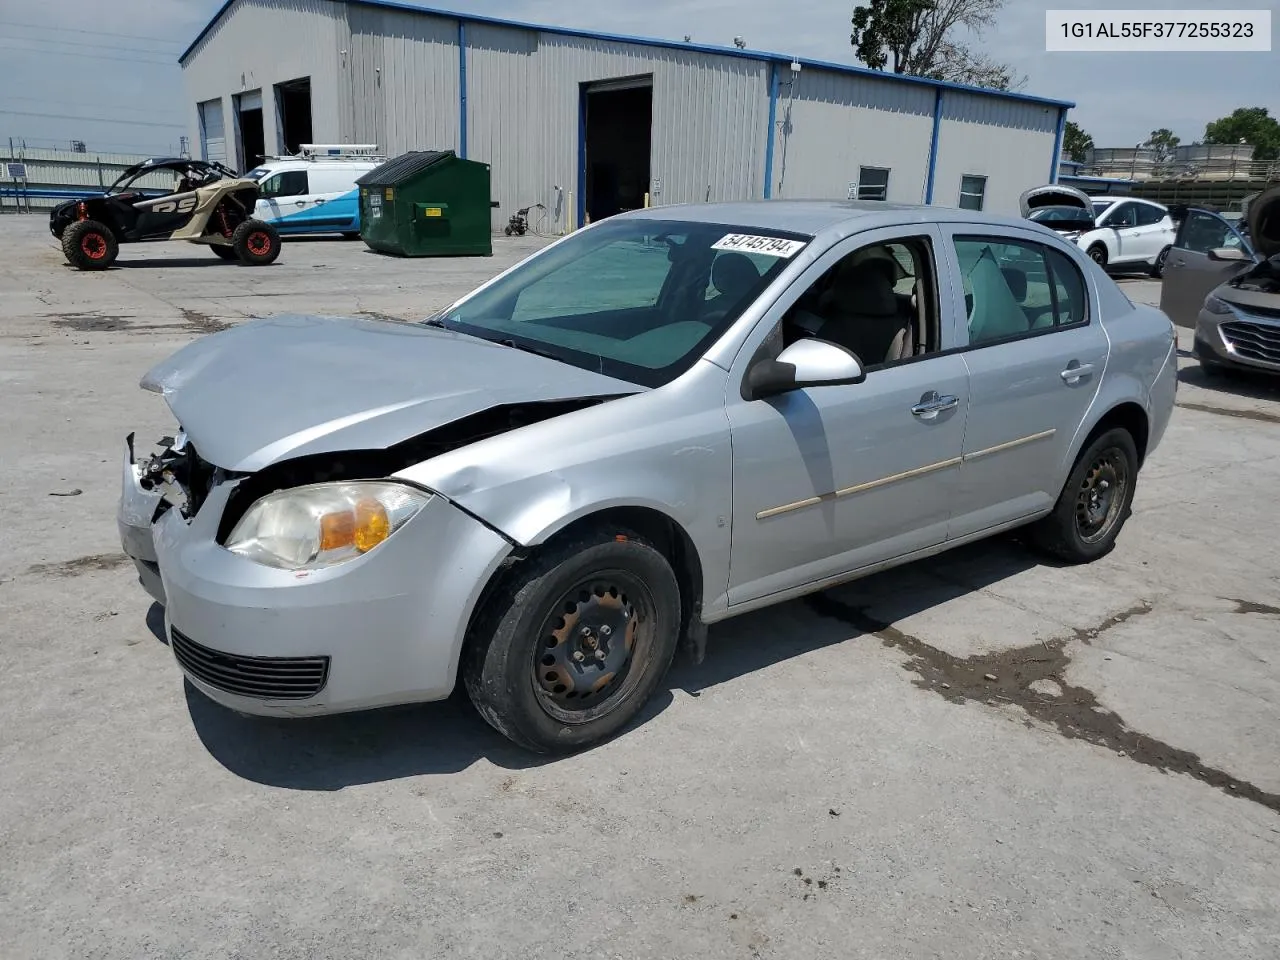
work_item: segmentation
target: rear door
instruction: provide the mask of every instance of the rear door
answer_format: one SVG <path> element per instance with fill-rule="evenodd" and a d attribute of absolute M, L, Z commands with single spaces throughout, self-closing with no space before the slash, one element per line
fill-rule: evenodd
<path fill-rule="evenodd" d="M 358 193 L 354 182 L 355 178 L 368 171 L 372 167 L 358 167 L 353 164 L 344 163 L 320 166 L 310 171 L 310 186 L 313 192 L 314 206 L 308 218 L 309 224 L 316 229 L 340 231 L 358 230 Z"/>
<path fill-rule="evenodd" d="M 970 399 L 949 538 L 956 539 L 1031 516 L 1050 507 L 1058 498 L 1065 473 L 1063 468 L 1076 433 L 1094 399 L 1108 356 L 1109 342 L 1097 318 L 1082 269 L 1069 255 L 1031 231 L 956 223 L 944 228 L 946 253 L 958 278 L 955 308 L 966 320 L 960 332 L 966 343 L 962 350 L 970 376 Z"/>
<path fill-rule="evenodd" d="M 1154 263 L 1162 250 L 1173 242 L 1174 236 L 1171 220 L 1166 209 L 1152 203 L 1136 203 L 1137 225 L 1134 231 L 1136 239 L 1135 250 L 1140 251 L 1143 260 Z"/>
<path fill-rule="evenodd" d="M 1160 308 L 1179 326 L 1194 329 L 1200 309 L 1209 293 L 1223 282 L 1254 265 L 1253 252 L 1247 242 L 1230 223 L 1218 215 L 1205 210 L 1193 208 L 1187 211 L 1165 265 L 1161 291 Z M 1247 259 L 1243 261 L 1210 260 L 1209 251 L 1218 248 L 1238 248 L 1245 252 Z"/>

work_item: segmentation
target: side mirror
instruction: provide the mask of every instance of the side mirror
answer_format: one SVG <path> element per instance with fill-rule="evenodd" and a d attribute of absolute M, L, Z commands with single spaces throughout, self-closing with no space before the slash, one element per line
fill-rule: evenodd
<path fill-rule="evenodd" d="M 1215 261 L 1242 261 L 1248 259 L 1244 251 L 1238 247 L 1221 247 L 1210 249 L 1207 254 L 1209 259 Z"/>
<path fill-rule="evenodd" d="M 750 399 L 755 400 L 809 387 L 843 385 L 860 383 L 867 377 L 860 361 L 851 351 L 827 341 L 808 338 L 796 342 L 782 351 L 776 360 L 761 361 L 751 368 L 747 378 L 747 392 Z"/>

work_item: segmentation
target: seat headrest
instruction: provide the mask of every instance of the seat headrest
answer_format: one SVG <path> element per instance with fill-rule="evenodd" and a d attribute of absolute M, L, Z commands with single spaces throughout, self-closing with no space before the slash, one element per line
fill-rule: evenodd
<path fill-rule="evenodd" d="M 837 277 L 832 291 L 835 299 L 846 312 L 875 316 L 890 316 L 899 313 L 899 304 L 894 291 L 892 263 L 875 257 L 856 264 L 841 272 Z"/>
<path fill-rule="evenodd" d="M 712 285 L 722 294 L 730 296 L 743 296 L 760 280 L 760 274 L 751 259 L 743 254 L 735 252 L 726 252 L 719 255 L 713 265 L 711 275 Z"/>

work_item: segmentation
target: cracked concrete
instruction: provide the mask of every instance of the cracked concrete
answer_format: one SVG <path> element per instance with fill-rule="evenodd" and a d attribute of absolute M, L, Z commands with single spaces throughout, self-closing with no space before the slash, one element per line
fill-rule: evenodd
<path fill-rule="evenodd" d="M 184 685 L 159 634 L 162 620 L 120 554 L 114 519 L 124 433 L 159 437 L 173 428 L 161 400 L 136 388 L 147 367 L 214 325 L 280 311 L 421 317 L 537 246 L 537 238 L 497 239 L 492 260 L 406 261 L 369 255 L 358 242 L 287 242 L 278 266 L 251 271 L 176 244 L 125 248 L 121 267 L 96 276 L 68 271 L 39 218 L 0 218 L 0 377 L 6 405 L 0 452 L 0 854 L 0 952 L 6 960 L 271 957 L 648 958 L 989 957 L 1273 960 L 1280 952 L 1280 763 L 1275 731 L 1280 728 L 1280 554 L 1273 503 L 1280 476 L 1280 428 L 1265 416 L 1224 416 L 1217 410 L 1275 413 L 1269 387 L 1202 383 L 1186 357 L 1179 397 L 1184 404 L 1140 477 L 1133 515 L 1113 554 L 1085 568 L 1047 565 L 1013 538 L 1001 538 L 712 627 L 704 664 L 678 664 L 640 722 L 608 746 L 551 763 L 512 750 L 457 697 L 441 704 L 299 723 L 254 720 L 221 710 Z M 128 323 L 115 329 L 53 322 L 96 317 Z M 1125 281 L 1129 295 L 1150 300 L 1155 284 Z"/>

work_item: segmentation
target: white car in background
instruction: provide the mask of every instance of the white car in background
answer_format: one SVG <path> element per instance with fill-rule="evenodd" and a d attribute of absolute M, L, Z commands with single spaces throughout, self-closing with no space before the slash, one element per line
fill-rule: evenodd
<path fill-rule="evenodd" d="M 1027 191 L 1021 198 L 1022 216 L 1055 230 L 1078 245 L 1101 267 L 1118 271 L 1144 269 L 1157 278 L 1162 276 L 1165 260 L 1176 238 L 1177 227 L 1168 208 L 1152 201 L 1127 197 L 1091 197 L 1075 188 L 1059 184 L 1050 184 Z"/>

